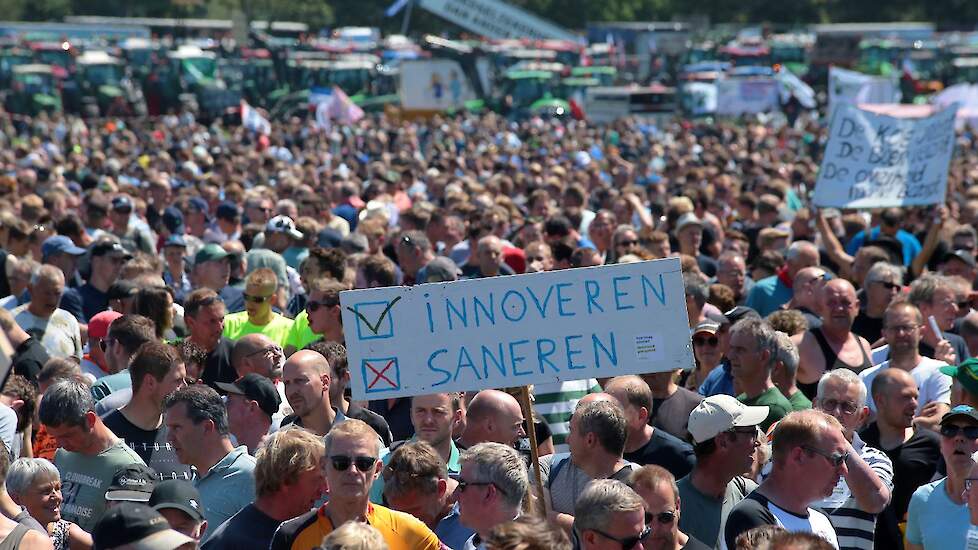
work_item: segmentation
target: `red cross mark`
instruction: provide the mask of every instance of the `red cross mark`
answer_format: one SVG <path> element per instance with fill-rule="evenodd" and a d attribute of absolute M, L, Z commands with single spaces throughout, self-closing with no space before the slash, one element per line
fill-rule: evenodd
<path fill-rule="evenodd" d="M 387 371 L 391 369 L 394 366 L 395 360 L 391 358 L 384 367 L 379 370 L 375 368 L 369 362 L 365 362 L 367 367 L 375 376 L 372 382 L 369 383 L 367 387 L 371 389 L 382 379 L 390 385 L 392 389 L 396 389 L 398 387 L 397 383 L 392 380 L 386 375 Z"/>

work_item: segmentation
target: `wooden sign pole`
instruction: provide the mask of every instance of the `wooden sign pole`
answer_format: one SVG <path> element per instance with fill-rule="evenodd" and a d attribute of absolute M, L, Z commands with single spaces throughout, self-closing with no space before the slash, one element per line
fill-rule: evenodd
<path fill-rule="evenodd" d="M 539 454 L 538 445 L 533 418 L 533 412 L 532 403 L 528 386 L 525 385 L 520 387 L 519 400 L 524 418 L 528 427 L 527 434 L 530 445 L 531 464 L 535 477 L 536 482 L 535 487 L 535 495 L 538 500 L 539 506 L 537 512 L 544 517 L 546 517 L 546 504 L 544 498 L 542 478 L 539 461 Z"/>

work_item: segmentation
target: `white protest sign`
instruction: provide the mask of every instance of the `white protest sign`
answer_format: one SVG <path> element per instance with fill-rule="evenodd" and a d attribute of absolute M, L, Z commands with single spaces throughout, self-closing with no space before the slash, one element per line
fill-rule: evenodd
<path fill-rule="evenodd" d="M 346 291 L 340 294 L 353 397 L 358 400 L 391 398 L 438 392 L 475 390 L 691 368 L 693 361 L 679 258 L 405 287 L 391 287 Z"/>
<path fill-rule="evenodd" d="M 843 103 L 859 104 L 864 103 L 896 103 L 900 101 L 901 94 L 896 76 L 874 76 L 832 66 L 829 70 L 829 110 L 834 109 L 836 105 Z"/>
<path fill-rule="evenodd" d="M 940 203 L 945 199 L 948 167 L 955 143 L 954 134 L 955 106 L 922 118 L 899 118 L 870 112 L 851 105 L 841 104 L 835 109 L 831 120 L 829 138 L 817 179 L 813 200 L 815 206 L 843 208 L 874 208 L 922 205 Z"/>
<path fill-rule="evenodd" d="M 780 108 L 780 93 L 778 81 L 773 78 L 736 78 L 719 80 L 717 84 L 717 114 L 735 116 L 745 114 L 752 114 L 776 111 Z"/>
<path fill-rule="evenodd" d="M 418 6 L 439 16 L 461 27 L 490 39 L 553 39 L 577 41 L 579 37 L 559 26 L 522 9 L 498 0 L 419 0 Z"/>

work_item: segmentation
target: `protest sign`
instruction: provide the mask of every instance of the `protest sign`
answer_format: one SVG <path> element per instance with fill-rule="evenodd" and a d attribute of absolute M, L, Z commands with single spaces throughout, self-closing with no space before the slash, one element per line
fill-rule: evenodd
<path fill-rule="evenodd" d="M 896 75 L 886 76 L 874 76 L 840 68 L 834 66 L 829 68 L 829 109 L 833 110 L 837 105 L 844 103 L 854 104 L 867 103 L 895 103 L 899 102 L 901 95 Z"/>
<path fill-rule="evenodd" d="M 951 107 L 922 118 L 898 118 L 867 111 L 844 103 L 836 108 L 831 119 L 829 137 L 816 184 L 813 201 L 818 207 L 860 208 L 898 207 L 942 203 L 945 198 L 948 168 L 954 145 L 954 123 L 957 107 Z"/>
<path fill-rule="evenodd" d="M 756 77 L 743 79 L 742 78 L 724 79 L 717 81 L 717 114 L 733 116 L 777 111 L 780 107 L 780 93 L 778 81 L 774 78 Z"/>
<path fill-rule="evenodd" d="M 358 400 L 391 398 L 438 392 L 475 390 L 691 368 L 693 361 L 679 258 L 407 287 L 392 287 L 347 291 L 340 293 L 344 331 L 348 353 L 353 397 Z"/>

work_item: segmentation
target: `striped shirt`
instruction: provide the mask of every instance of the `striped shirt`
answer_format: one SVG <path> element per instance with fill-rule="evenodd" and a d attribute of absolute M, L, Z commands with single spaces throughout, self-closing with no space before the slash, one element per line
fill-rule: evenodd
<path fill-rule="evenodd" d="M 554 445 L 557 453 L 569 451 L 565 443 L 569 428 L 569 422 L 578 400 L 590 393 L 602 392 L 601 388 L 596 379 L 587 379 L 545 384 L 535 384 L 534 389 L 534 409 L 548 424 L 552 432 Z"/>
<path fill-rule="evenodd" d="M 829 518 L 837 534 L 840 550 L 872 550 L 874 545 L 874 534 L 877 515 L 866 512 L 860 509 L 844 478 L 840 479 L 832 495 L 821 501 L 812 504 L 811 506 L 824 512 Z M 893 488 L 893 467 L 890 458 L 883 452 L 867 445 L 860 439 L 858 434 L 854 434 L 852 445 L 859 455 L 877 475 L 890 492 Z"/>

